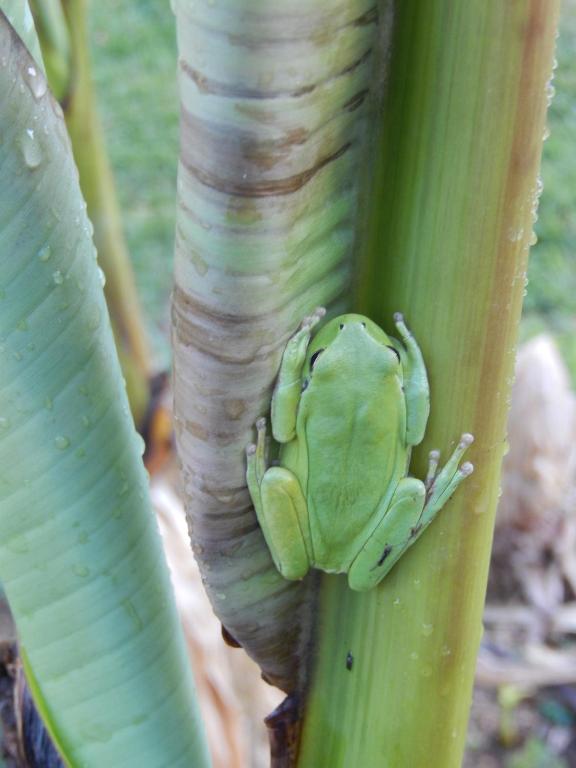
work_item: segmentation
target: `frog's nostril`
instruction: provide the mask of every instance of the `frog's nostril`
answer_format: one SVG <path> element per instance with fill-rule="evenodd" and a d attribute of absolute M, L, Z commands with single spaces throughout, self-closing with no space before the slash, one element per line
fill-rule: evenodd
<path fill-rule="evenodd" d="M 365 328 L 366 328 L 366 324 L 365 322 L 361 322 L 361 325 Z"/>
<path fill-rule="evenodd" d="M 343 330 L 344 326 L 344 325 L 342 322 L 339 326 L 339 329 L 342 330 Z"/>

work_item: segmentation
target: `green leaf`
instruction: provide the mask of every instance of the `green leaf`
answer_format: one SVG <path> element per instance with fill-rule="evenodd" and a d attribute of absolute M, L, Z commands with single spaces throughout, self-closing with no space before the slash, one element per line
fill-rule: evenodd
<path fill-rule="evenodd" d="M 194 689 L 157 528 L 148 497 L 146 475 L 140 457 L 142 443 L 134 431 L 113 342 L 88 220 L 60 109 L 48 93 L 42 73 L 31 69 L 32 59 L 4 16 L 0 13 L 0 137 L 0 501 L 0 575 L 16 621 L 30 684 L 51 734 L 69 766 L 207 766 L 208 760 L 196 709 Z"/>

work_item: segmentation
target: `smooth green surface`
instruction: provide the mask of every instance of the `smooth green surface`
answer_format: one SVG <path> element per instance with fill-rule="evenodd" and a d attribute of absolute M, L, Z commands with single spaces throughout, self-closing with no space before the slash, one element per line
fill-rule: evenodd
<path fill-rule="evenodd" d="M 148 499 L 146 474 L 141 461 L 142 442 L 134 431 L 114 346 L 88 222 L 61 113 L 49 95 L 44 78 L 30 72 L 31 59 L 5 23 L 0 24 L 0 48 L 6 56 L 0 70 L 0 361 L 0 577 L 14 615 L 33 690 L 53 737 L 70 766 L 199 767 L 209 764 L 196 710 L 194 690 L 157 527 Z"/>
<path fill-rule="evenodd" d="M 394 319 L 399 340 L 393 339 L 368 318 L 360 315 L 340 315 L 310 336 L 320 318 L 317 313 L 303 322 L 301 329 L 288 341 L 275 387 L 272 404 L 272 433 L 280 445 L 279 462 L 269 468 L 266 453 L 266 426 L 261 419 L 258 424 L 258 443 L 248 450 L 247 482 L 258 519 L 278 570 L 287 579 L 302 579 L 311 567 L 330 573 L 347 573 L 350 588 L 362 592 L 378 585 L 408 548 L 416 542 L 472 467 L 468 463 L 459 469 L 458 461 L 472 438 L 468 435 L 440 473 L 435 453 L 425 482 L 405 475 L 412 448 L 423 440 L 430 407 L 426 369 L 419 348 L 400 316 Z"/>
<path fill-rule="evenodd" d="M 325 577 L 320 598 L 317 664 L 307 705 L 299 765 L 307 768 L 361 766 L 428 768 L 432 765 L 455 768 L 461 765 L 478 647 L 502 457 L 505 449 L 506 421 L 527 258 L 539 188 L 537 179 L 545 118 L 546 85 L 551 75 L 557 4 L 542 0 L 501 3 L 406 0 L 396 5 L 388 75 L 388 92 L 382 106 L 381 135 L 373 157 L 374 176 L 371 195 L 366 201 L 367 220 L 358 308 L 381 324 L 396 310 L 403 312 L 421 347 L 428 370 L 433 406 L 425 441 L 414 453 L 413 472 L 424 472 L 427 450 L 438 447 L 445 456 L 459 432 L 469 430 L 477 439 L 469 454 L 476 470 L 429 529 L 377 589 L 359 597 L 348 590 L 342 577 Z"/>

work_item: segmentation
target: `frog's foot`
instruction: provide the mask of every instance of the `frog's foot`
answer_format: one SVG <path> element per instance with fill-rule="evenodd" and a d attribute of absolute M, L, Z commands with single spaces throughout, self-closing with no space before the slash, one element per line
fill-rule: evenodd
<path fill-rule="evenodd" d="M 426 476 L 425 485 L 427 493 L 429 492 L 438 472 L 438 467 L 440 456 L 440 450 L 432 450 L 429 454 L 428 470 Z"/>
<path fill-rule="evenodd" d="M 424 509 L 420 526 L 426 526 L 443 506 L 463 480 L 473 472 L 473 466 L 469 461 L 459 466 L 460 459 L 474 440 L 472 434 L 464 433 L 461 438 L 456 448 L 443 468 L 437 472 L 440 455 L 439 451 L 432 451 L 429 456 L 429 466 L 425 484 L 427 493 L 426 503 Z"/>
<path fill-rule="evenodd" d="M 257 439 L 257 443 L 248 445 L 246 449 L 247 461 L 247 477 L 249 490 L 252 494 L 251 480 L 253 487 L 258 486 L 258 492 L 268 465 L 267 448 L 268 448 L 267 431 L 267 423 L 265 417 L 261 417 L 256 420 Z"/>
<path fill-rule="evenodd" d="M 317 307 L 314 312 L 303 319 L 298 329 L 290 338 L 287 343 L 283 356 L 281 367 L 279 374 L 279 380 L 283 386 L 298 378 L 303 364 L 313 328 L 317 325 L 324 316 L 327 311 L 322 307 Z M 288 382 L 282 382 L 284 378 Z"/>
<path fill-rule="evenodd" d="M 301 328 L 304 328 L 310 330 L 322 320 L 326 313 L 325 307 L 319 306 L 310 315 L 305 317 L 301 324 Z"/>

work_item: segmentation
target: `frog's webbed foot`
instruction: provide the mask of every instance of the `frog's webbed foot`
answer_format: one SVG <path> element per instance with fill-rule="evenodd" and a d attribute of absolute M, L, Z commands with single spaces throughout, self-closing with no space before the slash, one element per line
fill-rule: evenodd
<path fill-rule="evenodd" d="M 432 451 L 429 455 L 429 466 L 425 484 L 427 495 L 421 522 L 422 527 L 427 525 L 448 500 L 463 480 L 473 472 L 473 466 L 469 461 L 459 465 L 460 460 L 474 439 L 470 433 L 464 433 L 461 438 L 456 448 L 442 469 L 438 473 L 438 467 L 440 456 L 439 451 Z"/>
<path fill-rule="evenodd" d="M 298 329 L 289 340 L 287 347 L 291 346 L 300 349 L 302 345 L 303 341 L 307 344 L 310 338 L 311 332 L 316 325 L 322 320 L 326 313 L 326 309 L 323 307 L 317 307 L 311 314 L 304 317 Z"/>

